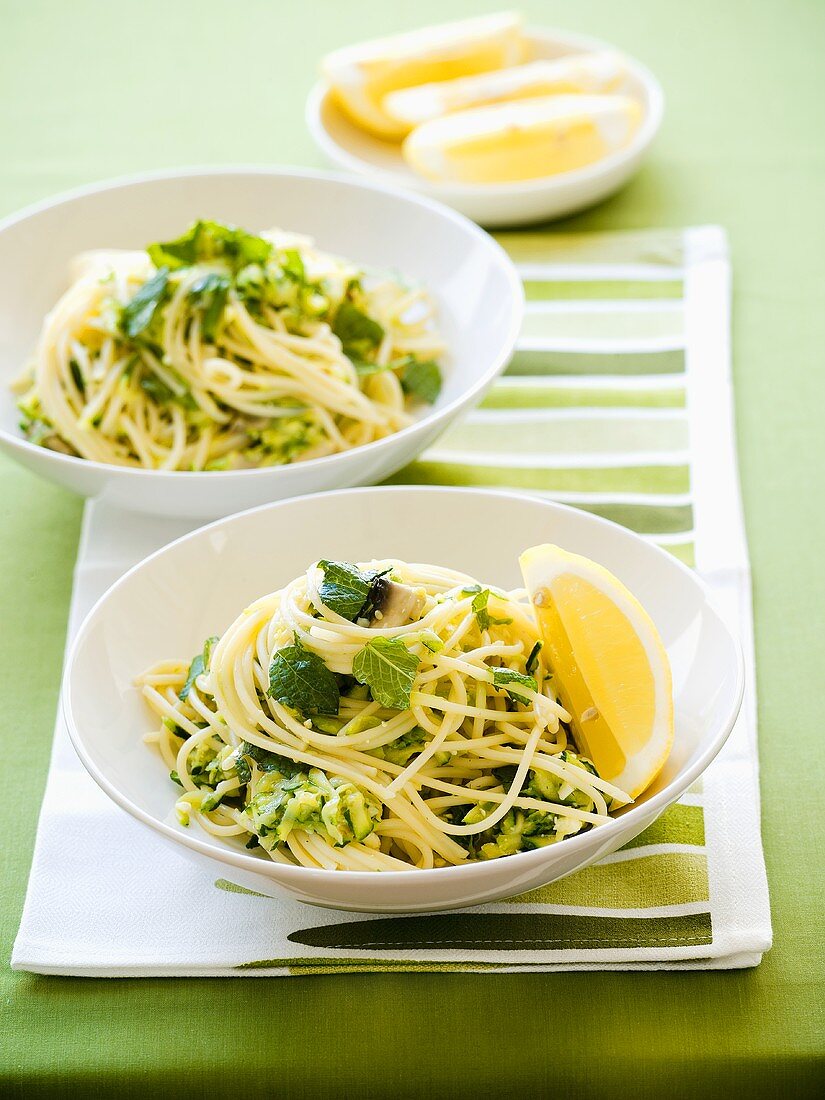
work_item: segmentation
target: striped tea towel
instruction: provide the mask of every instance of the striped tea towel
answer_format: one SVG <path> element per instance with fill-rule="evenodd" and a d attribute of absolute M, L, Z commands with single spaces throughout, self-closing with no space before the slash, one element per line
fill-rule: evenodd
<path fill-rule="evenodd" d="M 749 573 L 736 472 L 729 365 L 729 268 L 724 232 L 715 228 L 576 236 L 509 234 L 502 237 L 524 276 L 529 307 L 515 360 L 484 403 L 393 482 L 507 487 L 560 500 L 625 524 L 698 569 L 741 636 L 752 666 L 743 711 L 728 744 L 700 782 L 629 846 L 574 876 L 504 902 L 440 915 L 380 917 L 316 909 L 281 897 L 256 894 L 204 870 L 115 807 L 85 774 L 59 720 L 25 908 L 12 966 L 40 972 L 109 976 L 186 975 L 279 975 L 382 970 L 507 970 L 725 968 L 757 965 L 772 938 L 759 824 Z M 184 523 L 125 515 L 96 502 L 87 505 L 75 579 L 69 634 L 100 593 L 137 560 L 187 530 Z"/>

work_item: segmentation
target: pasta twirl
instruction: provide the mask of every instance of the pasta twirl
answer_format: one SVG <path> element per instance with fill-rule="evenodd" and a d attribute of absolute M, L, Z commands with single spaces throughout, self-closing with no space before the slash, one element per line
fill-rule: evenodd
<path fill-rule="evenodd" d="M 180 790 L 175 806 L 183 824 L 193 820 L 210 833 L 239 839 L 274 859 L 317 868 L 376 871 L 439 867 L 504 856 L 557 842 L 609 819 L 610 808 L 629 800 L 577 752 L 542 656 L 536 625 L 523 592 L 506 593 L 444 568 L 388 560 L 361 565 L 321 560 L 289 585 L 256 601 L 190 663 L 164 660 L 137 680 L 160 725 L 145 738 L 156 745 Z"/>
<path fill-rule="evenodd" d="M 434 327 L 434 306 L 425 290 L 318 251 L 304 238 L 275 231 L 259 236 L 215 222 L 197 222 L 179 240 L 151 245 L 145 252 L 110 251 L 84 254 L 75 261 L 74 282 L 47 317 L 33 360 L 15 384 L 23 417 L 21 427 L 30 441 L 99 463 L 167 470 L 226 470 L 290 463 L 330 455 L 380 439 L 411 423 L 416 403 L 435 401 L 442 381 L 438 359 L 445 350 Z"/>

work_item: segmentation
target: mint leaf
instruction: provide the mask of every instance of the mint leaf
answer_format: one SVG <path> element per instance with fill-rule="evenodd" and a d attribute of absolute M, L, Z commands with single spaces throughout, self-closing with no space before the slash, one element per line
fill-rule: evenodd
<path fill-rule="evenodd" d="M 369 686 L 373 699 L 383 706 L 402 710 L 409 708 L 412 685 L 419 665 L 419 658 L 409 651 L 400 638 L 376 637 L 356 654 L 353 661 L 353 674 L 358 682 Z"/>
<path fill-rule="evenodd" d="M 138 289 L 134 296 L 122 307 L 120 318 L 120 328 L 128 338 L 135 339 L 150 326 L 158 309 L 167 297 L 169 269 L 161 265 L 158 271 Z"/>
<path fill-rule="evenodd" d="M 543 647 L 543 642 L 539 639 L 534 645 L 531 650 L 526 663 L 526 672 L 531 675 L 536 669 L 538 665 L 538 657 L 540 652 Z"/>
<path fill-rule="evenodd" d="M 367 600 L 373 579 L 372 575 L 366 574 L 350 563 L 322 560 L 318 564 L 325 574 L 319 589 L 319 595 L 323 603 L 334 612 L 351 621 L 355 621 Z"/>
<path fill-rule="evenodd" d="M 412 360 L 405 367 L 401 376 L 401 383 L 403 391 L 408 395 L 430 404 L 434 403 L 440 394 L 442 385 L 442 376 L 440 368 L 434 360 Z"/>
<path fill-rule="evenodd" d="M 490 615 L 487 609 L 487 605 L 491 592 L 489 588 L 479 590 L 473 599 L 471 607 L 475 615 L 480 629 L 487 630 L 493 625 L 507 625 L 513 622 L 512 618 L 496 618 Z"/>
<path fill-rule="evenodd" d="M 273 249 L 271 242 L 233 226 L 212 221 L 198 220 L 183 235 L 174 241 L 152 243 L 146 250 L 157 267 L 164 265 L 171 270 L 217 259 L 225 259 L 235 271 L 251 263 L 265 264 Z"/>
<path fill-rule="evenodd" d="M 193 304 L 203 315 L 201 327 L 201 333 L 204 339 L 211 342 L 213 340 L 222 317 L 230 287 L 230 279 L 225 275 L 215 272 L 210 272 L 195 281 L 190 290 L 189 294 Z"/>
<path fill-rule="evenodd" d="M 384 335 L 384 329 L 379 323 L 345 299 L 339 307 L 332 325 L 332 330 L 340 339 L 344 353 L 349 358 L 363 362 L 370 351 L 374 351 L 382 342 Z"/>
<path fill-rule="evenodd" d="M 514 670 L 501 668 L 494 668 L 493 673 L 493 683 L 498 688 L 507 688 L 509 697 L 528 706 L 530 700 L 509 688 L 509 684 L 516 684 L 537 692 L 537 682 L 533 676 L 524 674 Z"/>
<path fill-rule="evenodd" d="M 203 651 L 195 656 L 190 665 L 185 683 L 178 696 L 181 701 L 185 701 L 194 685 L 195 680 L 209 668 L 212 650 L 219 640 L 217 636 L 212 636 L 205 641 Z"/>
<path fill-rule="evenodd" d="M 244 741 L 235 763 L 235 767 L 239 780 L 243 783 L 249 783 L 251 776 L 251 762 L 253 761 L 261 771 L 266 772 L 276 771 L 288 778 L 303 770 L 301 765 L 287 758 L 275 753 L 270 752 L 248 742 Z"/>
<path fill-rule="evenodd" d="M 269 671 L 270 686 L 268 694 L 282 704 L 295 708 L 304 715 L 318 714 L 337 715 L 339 708 L 339 689 L 335 676 L 326 666 L 320 657 L 297 642 L 276 652 L 273 656 Z"/>
<path fill-rule="evenodd" d="M 380 572 L 363 572 L 351 563 L 321 560 L 318 564 L 324 573 L 324 578 L 318 592 L 322 602 L 334 612 L 353 622 L 366 612 L 372 601 L 373 591 L 378 581 L 391 571 L 387 569 Z"/>
<path fill-rule="evenodd" d="M 281 265 L 284 273 L 290 277 L 296 282 L 302 284 L 306 282 L 305 266 L 299 252 L 294 249 L 286 249 L 283 253 L 281 261 Z"/>

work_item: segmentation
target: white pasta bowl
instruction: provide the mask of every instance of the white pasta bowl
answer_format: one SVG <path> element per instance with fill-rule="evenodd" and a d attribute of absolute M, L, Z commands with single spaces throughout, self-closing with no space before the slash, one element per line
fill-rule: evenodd
<path fill-rule="evenodd" d="M 480 904 L 536 888 L 590 864 L 630 841 L 688 789 L 721 749 L 738 713 L 743 691 L 743 664 L 739 645 L 713 607 L 700 580 L 674 558 L 625 529 L 584 512 L 531 497 L 476 490 L 403 487 L 355 489 L 280 502 L 220 521 L 170 544 L 131 570 L 104 595 L 81 626 L 67 661 L 62 704 L 72 740 L 89 773 L 118 805 L 202 862 L 207 872 L 266 894 L 278 886 L 301 901 L 349 910 L 397 912 L 429 911 Z M 675 702 L 675 743 L 663 772 L 637 802 L 610 821 L 552 846 L 489 861 L 439 869 L 380 872 L 329 871 L 275 863 L 233 838 L 219 839 L 193 826 L 182 828 L 174 814 L 175 790 L 160 756 L 141 739 L 155 723 L 133 681 L 134 676 L 164 657 L 187 657 L 201 648 L 205 637 L 223 631 L 252 600 L 284 585 L 321 557 L 355 561 L 389 557 L 448 566 L 505 588 L 521 585 L 517 556 L 527 546 L 548 541 L 598 560 L 617 575 L 646 606 L 661 633 L 672 664 Z"/>
<path fill-rule="evenodd" d="M 317 145 L 333 165 L 393 186 L 404 186 L 443 202 L 484 226 L 518 226 L 566 216 L 600 202 L 625 184 L 637 170 L 660 128 L 664 111 L 664 93 L 653 74 L 639 62 L 625 55 L 628 75 L 626 91 L 642 105 L 642 122 L 630 144 L 590 165 L 568 172 L 519 182 L 475 184 L 435 183 L 414 172 L 403 158 L 400 144 L 383 140 L 365 132 L 345 115 L 325 81 L 319 81 L 311 91 L 306 104 L 306 122 Z M 613 49 L 605 42 L 555 29 L 532 27 L 524 31 L 531 48 L 531 58 L 554 60 L 570 54 Z"/>
<path fill-rule="evenodd" d="M 90 187 L 46 202 L 0 222 L 0 447 L 26 467 L 82 495 L 100 497 L 131 510 L 153 514 L 212 519 L 260 504 L 296 495 L 380 481 L 415 458 L 464 410 L 476 403 L 510 359 L 523 313 L 523 291 L 517 273 L 504 251 L 478 227 L 444 206 L 383 184 L 349 179 L 326 173 L 288 169 L 226 169 L 175 171 Z M 100 248 L 141 248 L 154 241 L 177 236 L 198 217 L 225 221 L 256 231 L 276 226 L 313 237 L 319 248 L 372 268 L 396 271 L 428 287 L 436 302 L 438 326 L 448 348 L 444 361 L 444 387 L 434 406 L 418 414 L 413 424 L 383 439 L 337 454 L 287 465 L 234 471 L 176 472 L 117 467 L 70 456 L 29 443 L 19 430 L 16 399 L 9 386 L 33 352 L 43 320 L 68 285 L 69 262 L 78 252 Z"/>

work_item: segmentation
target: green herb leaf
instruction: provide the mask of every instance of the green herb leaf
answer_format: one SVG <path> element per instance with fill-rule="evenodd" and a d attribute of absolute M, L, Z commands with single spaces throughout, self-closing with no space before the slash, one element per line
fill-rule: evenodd
<path fill-rule="evenodd" d="M 513 622 L 512 618 L 496 618 L 490 615 L 487 609 L 488 600 L 491 594 L 490 589 L 482 589 L 475 595 L 471 606 L 481 630 L 487 630 L 493 625 L 507 625 Z"/>
<path fill-rule="evenodd" d="M 351 563 L 321 560 L 318 564 L 325 574 L 319 590 L 319 595 L 323 603 L 333 611 L 352 622 L 356 621 L 367 609 L 371 601 L 371 595 L 377 581 L 388 573 L 389 569 L 378 572 L 363 572 Z"/>
<path fill-rule="evenodd" d="M 409 708 L 412 685 L 419 666 L 419 658 L 409 651 L 400 638 L 388 638 L 380 636 L 370 641 L 355 656 L 353 662 L 353 674 L 359 682 L 369 687 L 374 700 L 384 706 L 403 710 Z"/>
<path fill-rule="evenodd" d="M 333 332 L 339 337 L 345 355 L 354 360 L 365 362 L 367 355 L 381 344 L 384 336 L 384 329 L 379 323 L 345 299 L 339 307 L 332 325 Z"/>
<path fill-rule="evenodd" d="M 195 656 L 190 665 L 185 683 L 179 694 L 180 701 L 185 701 L 198 677 L 208 670 L 210 662 L 212 650 L 219 640 L 217 636 L 212 636 L 205 641 L 203 651 Z"/>
<path fill-rule="evenodd" d="M 401 377 L 402 388 L 407 395 L 413 397 L 430 404 L 434 403 L 440 394 L 442 386 L 442 376 L 440 368 L 434 360 L 411 360 L 404 368 Z"/>
<path fill-rule="evenodd" d="M 257 765 L 258 769 L 264 772 L 278 772 L 286 777 L 290 777 L 304 770 L 300 764 L 278 754 L 270 752 L 248 742 L 244 741 L 236 760 L 235 769 L 241 782 L 248 783 L 251 778 L 251 760 Z"/>
<path fill-rule="evenodd" d="M 140 387 L 155 403 L 163 405 L 175 400 L 176 396 L 174 392 L 160 377 L 153 373 L 146 372 L 141 375 L 138 383 Z"/>
<path fill-rule="evenodd" d="M 529 706 L 529 699 L 511 689 L 508 685 L 515 684 L 537 692 L 537 682 L 533 676 L 524 674 L 514 670 L 502 668 L 491 669 L 493 673 L 493 683 L 498 688 L 507 688 L 510 698 Z"/>
<path fill-rule="evenodd" d="M 120 318 L 120 328 L 128 338 L 135 339 L 149 327 L 162 303 L 167 299 L 169 267 L 159 266 L 159 270 L 137 290 L 135 294 L 122 308 Z"/>
<path fill-rule="evenodd" d="M 171 270 L 224 258 L 235 272 L 248 264 L 264 264 L 273 250 L 272 243 L 237 227 L 212 221 L 198 220 L 179 238 L 173 241 L 153 243 L 146 251 L 157 267 L 164 265 Z"/>
<path fill-rule="evenodd" d="M 215 272 L 210 272 L 200 278 L 192 285 L 189 294 L 194 306 L 202 312 L 201 332 L 204 339 L 211 342 L 214 338 L 219 324 L 222 318 L 230 286 L 230 279 L 225 275 Z"/>
<path fill-rule="evenodd" d="M 538 665 L 538 657 L 540 652 L 543 647 L 543 642 L 539 639 L 534 645 L 531 650 L 526 663 L 526 672 L 531 675 L 536 669 Z"/>
<path fill-rule="evenodd" d="M 293 707 L 305 715 L 318 714 L 337 715 L 339 708 L 339 688 L 336 678 L 318 655 L 304 648 L 299 642 L 275 652 L 269 670 L 270 687 L 268 694 L 282 704 Z"/>
<path fill-rule="evenodd" d="M 85 396 L 85 381 L 80 367 L 77 361 L 73 357 L 69 363 L 70 371 L 74 382 L 81 396 Z"/>
<path fill-rule="evenodd" d="M 282 255 L 281 265 L 284 272 L 296 282 L 303 284 L 306 282 L 306 276 L 305 267 L 300 253 L 294 249 L 285 249 Z"/>

